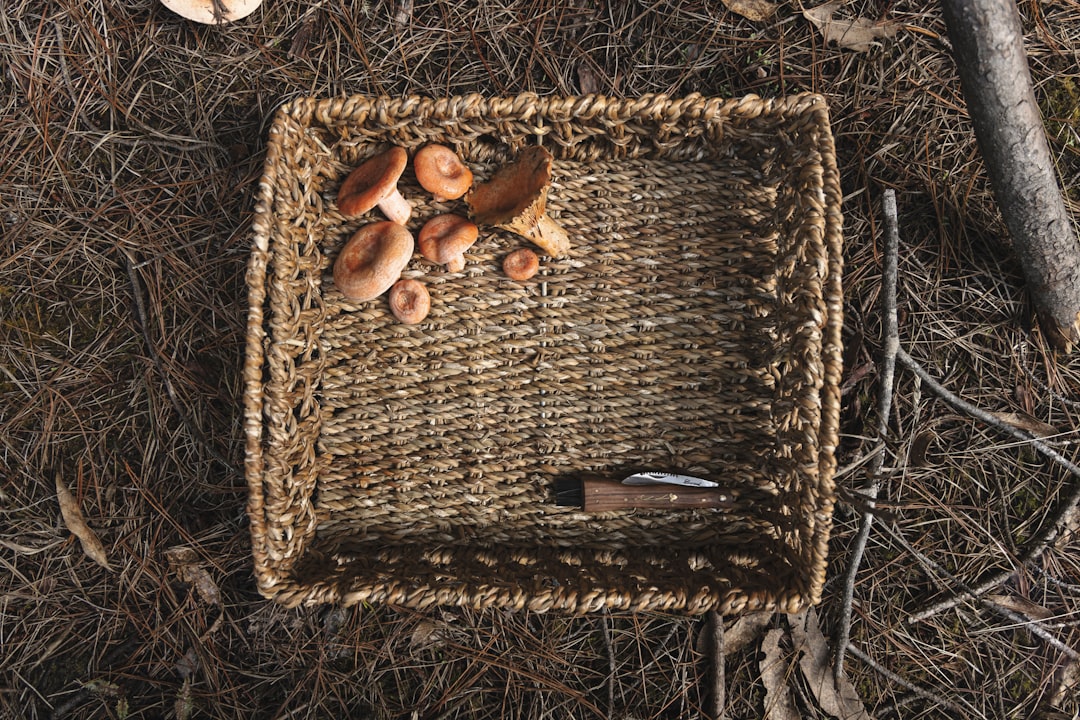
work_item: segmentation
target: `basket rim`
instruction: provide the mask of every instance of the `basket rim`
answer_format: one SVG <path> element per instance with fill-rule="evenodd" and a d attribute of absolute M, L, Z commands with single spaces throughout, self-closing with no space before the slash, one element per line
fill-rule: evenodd
<path fill-rule="evenodd" d="M 758 609 L 797 610 L 820 601 L 825 574 L 833 505 L 832 488 L 839 426 L 842 310 L 842 239 L 841 190 L 826 102 L 823 96 L 810 92 L 765 100 L 753 94 L 737 98 L 705 97 L 697 93 L 677 98 L 662 93 L 624 100 L 601 95 L 547 96 L 525 93 L 515 96 L 490 97 L 476 94 L 442 98 L 415 96 L 396 98 L 357 95 L 339 98 L 296 97 L 278 106 L 269 130 L 263 172 L 259 182 L 252 225 L 252 249 L 246 271 L 248 311 L 244 369 L 245 473 L 248 485 L 247 512 L 250 522 L 255 575 L 260 593 L 288 605 L 329 601 L 350 604 L 371 598 L 342 591 L 331 583 L 301 585 L 271 549 L 265 490 L 267 462 L 264 444 L 265 394 L 267 271 L 271 261 L 275 195 L 281 151 L 278 141 L 294 126 L 307 126 L 314 122 L 349 123 L 366 116 L 436 111 L 460 103 L 481 117 L 522 111 L 540 117 L 565 115 L 568 119 L 597 116 L 667 118 L 689 113 L 704 119 L 723 114 L 755 117 L 762 114 L 811 115 L 818 129 L 825 211 L 823 240 L 829 265 L 824 297 L 828 312 L 821 345 L 824 384 L 821 390 L 818 485 L 829 489 L 814 510 L 815 533 L 810 551 L 809 585 L 804 592 L 793 591 Z M 644 607 L 616 602 L 612 607 L 704 612 L 717 604 L 709 599 L 684 599 L 673 603 L 659 600 Z M 540 610 L 588 611 L 597 598 L 585 603 L 575 595 L 556 596 Z M 530 607 L 518 597 L 510 605 Z M 464 596 L 460 604 L 471 604 Z"/>

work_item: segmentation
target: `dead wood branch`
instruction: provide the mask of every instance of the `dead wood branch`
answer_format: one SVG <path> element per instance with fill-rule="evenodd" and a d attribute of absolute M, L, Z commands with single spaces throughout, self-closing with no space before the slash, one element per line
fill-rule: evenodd
<path fill-rule="evenodd" d="M 1042 326 L 1052 344 L 1067 351 L 1080 340 L 1080 246 L 1061 194 L 1032 85 L 1017 8 L 1013 0 L 943 0 L 943 10 L 963 90 L 981 153 L 984 157 L 997 203 L 1007 224 Z"/>

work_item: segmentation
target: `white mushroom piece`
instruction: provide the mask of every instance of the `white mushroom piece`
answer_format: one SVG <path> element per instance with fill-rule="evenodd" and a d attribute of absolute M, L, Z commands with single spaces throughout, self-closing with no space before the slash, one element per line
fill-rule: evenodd
<path fill-rule="evenodd" d="M 262 0 L 160 0 L 164 6 L 175 13 L 187 19 L 204 24 L 223 24 L 241 19 L 251 14 L 262 4 Z"/>
<path fill-rule="evenodd" d="M 466 196 L 466 201 L 475 220 L 479 223 L 497 226 L 525 237 L 552 257 L 557 258 L 568 252 L 570 245 L 567 232 L 546 214 L 546 203 L 551 181 L 552 156 L 544 147 L 534 146 L 524 151 L 514 163 L 502 168 L 487 182 L 473 186 Z"/>

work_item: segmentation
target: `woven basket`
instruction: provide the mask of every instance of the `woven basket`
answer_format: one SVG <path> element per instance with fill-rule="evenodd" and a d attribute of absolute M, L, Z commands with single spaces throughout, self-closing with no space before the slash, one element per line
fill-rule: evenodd
<path fill-rule="evenodd" d="M 246 467 L 255 568 L 260 592 L 283 603 L 388 603 L 420 608 L 443 604 L 583 613 L 603 609 L 703 611 L 797 610 L 820 599 L 831 518 L 841 355 L 841 196 L 825 102 L 814 94 L 780 99 L 550 98 L 527 95 L 511 98 L 293 100 L 280 109 L 272 125 L 254 224 L 254 247 L 247 275 L 250 302 L 245 373 Z M 394 143 L 412 151 L 433 140 L 453 146 L 482 181 L 528 145 L 543 144 L 555 155 L 549 212 L 569 233 L 574 247 L 563 260 L 543 259 L 540 276 L 523 283 L 507 280 L 500 259 L 527 241 L 506 232 L 484 227 L 463 272 L 451 273 L 416 256 L 404 276 L 422 278 L 432 294 L 432 314 L 414 327 L 395 322 L 385 299 L 351 304 L 334 288 L 329 271 L 339 249 L 356 228 L 380 215 L 347 221 L 335 207 L 336 188 L 353 165 Z M 628 467 L 675 471 L 721 480 L 736 497 L 734 508 L 721 510 L 632 510 L 595 514 L 554 504 L 553 481 L 589 470 L 619 478 Z M 466 212 L 463 201 L 436 203 L 416 183 L 409 168 L 398 186 L 413 203 L 412 233 L 436 212 Z"/>

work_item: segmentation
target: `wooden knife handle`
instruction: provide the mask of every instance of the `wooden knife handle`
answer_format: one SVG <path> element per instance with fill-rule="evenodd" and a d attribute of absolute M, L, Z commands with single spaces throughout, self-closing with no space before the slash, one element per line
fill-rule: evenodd
<path fill-rule="evenodd" d="M 729 493 L 719 488 L 697 488 L 666 484 L 632 486 L 612 481 L 586 478 L 582 480 L 582 508 L 587 512 L 602 512 L 629 509 L 708 509 L 732 507 L 734 503 Z"/>

